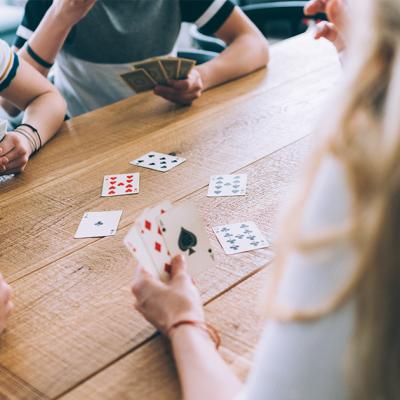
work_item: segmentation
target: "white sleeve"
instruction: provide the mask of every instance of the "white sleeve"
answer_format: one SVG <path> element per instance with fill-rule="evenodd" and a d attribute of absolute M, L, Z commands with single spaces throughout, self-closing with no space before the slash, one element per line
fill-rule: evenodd
<path fill-rule="evenodd" d="M 6 42 L 0 39 L 0 91 L 6 89 L 14 78 L 18 67 L 18 58 L 11 49 Z"/>
<path fill-rule="evenodd" d="M 350 299 L 345 305 L 335 312 L 315 321 L 306 323 L 295 322 L 283 323 L 272 320 L 267 322 L 256 353 L 254 365 L 242 392 L 235 400 L 339 400 L 348 398 L 343 369 L 346 347 L 351 336 L 354 322 L 354 300 Z M 307 254 L 294 253 L 288 258 L 277 294 L 278 304 L 297 309 L 305 309 L 318 306 L 332 298 L 336 292 L 347 280 L 353 267 L 354 253 L 350 246 L 344 243 L 324 250 Z M 305 207 L 302 226 L 303 232 L 318 232 L 318 229 L 337 226 L 346 220 L 350 207 L 350 200 L 344 172 L 339 164 L 334 159 L 327 159 L 321 167 Z"/>

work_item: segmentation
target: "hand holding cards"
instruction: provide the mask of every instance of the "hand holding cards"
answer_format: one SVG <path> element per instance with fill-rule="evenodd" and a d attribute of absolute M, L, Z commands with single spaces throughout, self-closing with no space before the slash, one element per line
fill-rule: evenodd
<path fill-rule="evenodd" d="M 162 281 L 168 280 L 168 273 L 172 259 L 175 255 L 182 254 L 186 256 L 189 272 L 194 277 L 213 263 L 213 253 L 201 218 L 195 207 L 190 202 L 174 207 L 169 203 L 163 203 L 158 206 L 144 211 L 139 217 L 124 239 L 124 243 L 142 267 L 155 276 L 159 277 Z"/>
<path fill-rule="evenodd" d="M 169 79 L 186 79 L 195 64 L 194 60 L 187 59 L 176 57 L 166 56 L 152 58 L 133 64 L 133 71 L 122 74 L 121 77 L 125 82 L 129 86 L 137 93 L 152 90 L 157 85 L 167 85 Z"/>

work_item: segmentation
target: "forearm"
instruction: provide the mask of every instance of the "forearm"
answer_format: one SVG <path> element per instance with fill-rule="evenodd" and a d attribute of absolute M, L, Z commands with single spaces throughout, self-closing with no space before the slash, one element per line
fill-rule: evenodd
<path fill-rule="evenodd" d="M 216 350 L 214 344 L 210 339 L 207 334 L 197 327 L 188 325 L 184 325 L 174 329 L 171 333 L 171 342 L 183 393 L 184 400 L 202 400 L 207 399 L 212 400 L 216 399 L 221 400 L 232 400 L 241 388 L 241 383 L 222 359 Z"/>
<path fill-rule="evenodd" d="M 42 144 L 43 145 L 57 132 L 63 122 L 66 110 L 66 104 L 63 98 L 55 91 L 50 91 L 41 95 L 31 102 L 25 110 L 23 122 L 31 125 L 37 129 L 40 135 Z"/>
<path fill-rule="evenodd" d="M 51 6 L 38 27 L 29 40 L 29 44 L 35 53 L 48 63 L 53 63 L 57 55 L 64 43 L 71 29 L 72 25 L 69 23 L 64 21 L 55 11 Z M 49 71 L 49 70 L 38 63 L 29 55 L 25 47 L 19 50 L 19 55 L 41 73 L 46 77 Z"/>
<path fill-rule="evenodd" d="M 266 66 L 269 60 L 268 44 L 265 38 L 253 33 L 249 33 L 240 36 L 233 41 L 226 50 L 223 51 L 219 56 L 208 62 L 197 67 L 201 75 L 204 85 L 205 90 L 227 81 L 232 80 Z"/>
<path fill-rule="evenodd" d="M 29 40 L 29 43 L 34 52 L 40 56 L 44 60 L 49 63 L 53 63 L 59 51 L 63 45 L 71 29 L 71 24 L 65 21 L 57 15 L 53 8 L 50 8 L 40 24 Z M 24 47 L 18 51 L 18 56 L 27 62 L 43 75 L 47 77 L 49 69 L 44 67 L 33 59 Z M 20 113 L 20 109 L 3 98 L 0 98 L 0 105 L 10 116 L 15 117 Z"/>

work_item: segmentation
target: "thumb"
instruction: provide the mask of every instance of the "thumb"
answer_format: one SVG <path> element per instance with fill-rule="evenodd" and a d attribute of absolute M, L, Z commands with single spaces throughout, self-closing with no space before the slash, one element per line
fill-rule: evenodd
<path fill-rule="evenodd" d="M 182 255 L 178 255 L 173 258 L 171 268 L 171 279 L 173 280 L 177 277 L 183 274 L 186 274 L 187 270 L 187 264 L 184 256 Z"/>

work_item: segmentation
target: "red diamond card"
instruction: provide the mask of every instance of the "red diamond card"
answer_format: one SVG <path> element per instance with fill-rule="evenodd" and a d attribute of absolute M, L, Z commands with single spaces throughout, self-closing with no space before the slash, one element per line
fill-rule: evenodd
<path fill-rule="evenodd" d="M 171 204 L 169 202 L 165 202 L 153 208 L 145 210 L 135 222 L 135 228 L 138 232 L 151 258 L 161 280 L 168 280 L 169 277 L 168 272 L 170 268 L 171 256 L 167 247 L 158 222 L 158 218 L 165 213 L 171 208 Z"/>
<path fill-rule="evenodd" d="M 135 194 L 139 193 L 139 185 L 140 177 L 139 173 L 131 173 L 129 174 L 124 174 L 106 175 L 103 180 L 102 197 L 109 197 Z"/>

